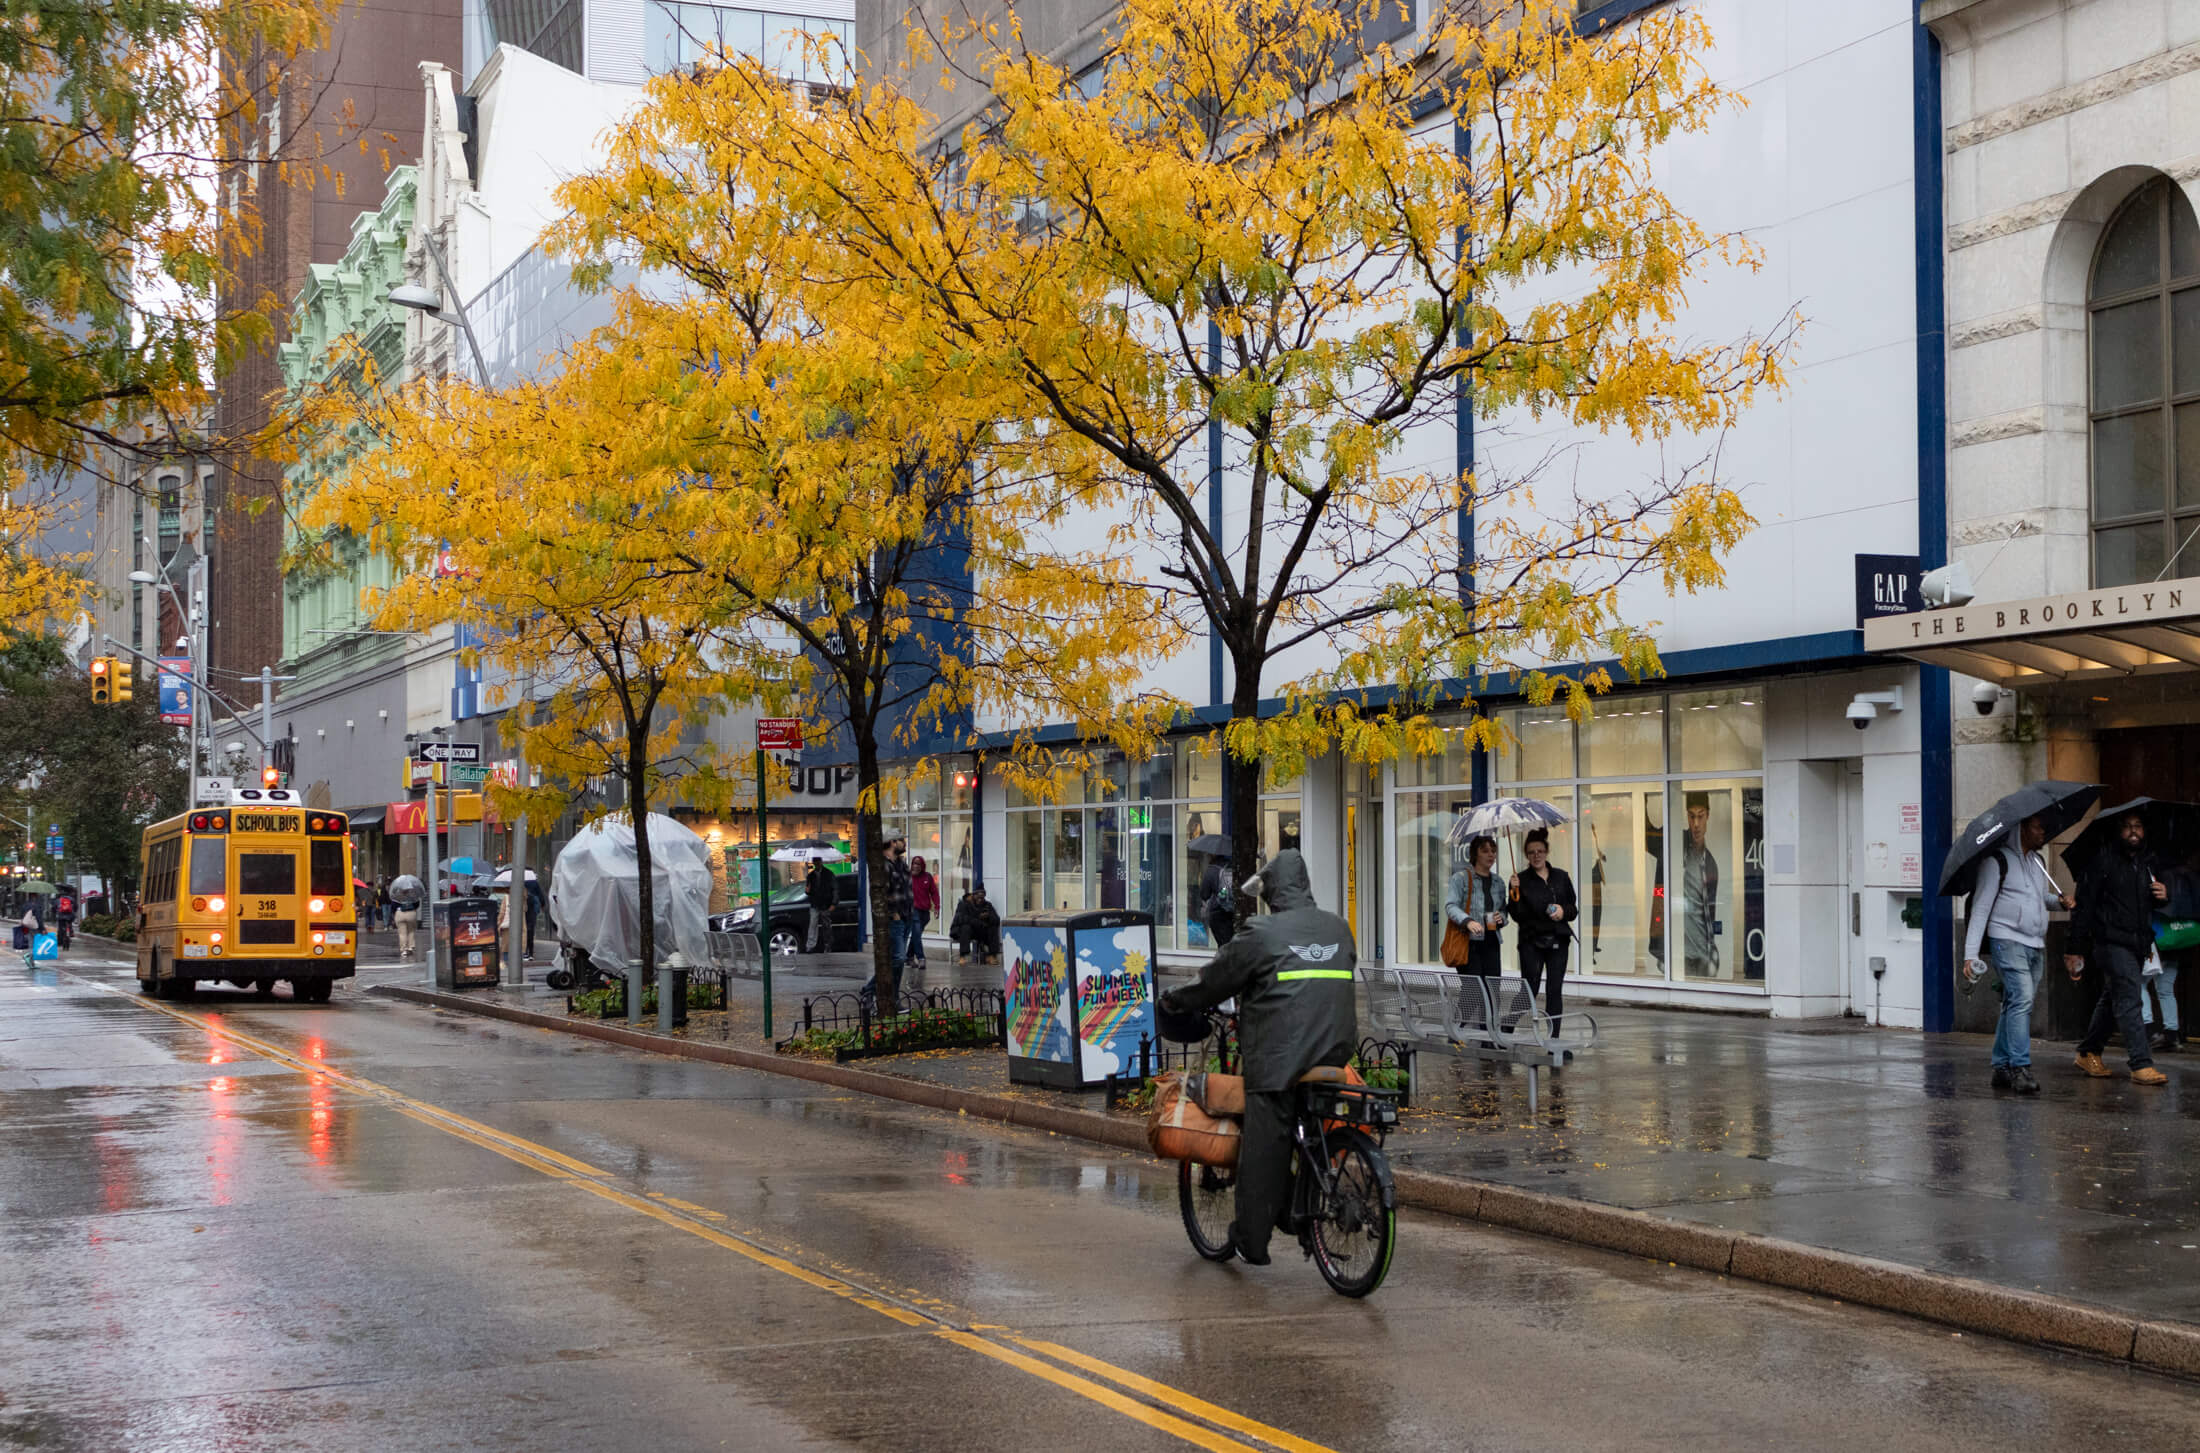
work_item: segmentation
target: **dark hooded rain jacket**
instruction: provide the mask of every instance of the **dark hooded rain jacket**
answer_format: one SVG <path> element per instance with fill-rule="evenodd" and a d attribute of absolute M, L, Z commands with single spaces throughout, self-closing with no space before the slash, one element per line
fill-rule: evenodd
<path fill-rule="evenodd" d="M 1315 905 L 1305 862 L 1297 850 L 1283 850 L 1260 873 L 1268 915 L 1247 915 L 1235 938 L 1203 969 L 1196 983 L 1171 991 L 1171 1003 L 1187 1009 L 1208 1009 L 1235 995 L 1238 1001 L 1239 1035 L 1246 1089 L 1251 1092 L 1285 1091 L 1314 1066 L 1347 1064 L 1357 1042 L 1355 991 L 1356 947 L 1345 920 Z"/>

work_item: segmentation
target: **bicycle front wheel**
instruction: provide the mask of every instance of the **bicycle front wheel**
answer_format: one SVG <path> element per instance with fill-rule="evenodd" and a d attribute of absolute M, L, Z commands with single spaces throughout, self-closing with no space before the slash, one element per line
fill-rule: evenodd
<path fill-rule="evenodd" d="M 1180 1211 L 1189 1238 L 1201 1258 L 1221 1263 L 1234 1257 L 1236 1249 L 1231 1234 L 1235 1179 L 1235 1171 L 1185 1161 L 1180 1161 L 1179 1176 Z"/>
<path fill-rule="evenodd" d="M 1330 1132 L 1332 1184 L 1317 1211 L 1312 1231 L 1317 1268 L 1333 1290 L 1348 1297 L 1363 1298 L 1379 1288 L 1390 1266 L 1396 1238 L 1395 1200 L 1382 1151 L 1367 1134 L 1353 1128 Z"/>

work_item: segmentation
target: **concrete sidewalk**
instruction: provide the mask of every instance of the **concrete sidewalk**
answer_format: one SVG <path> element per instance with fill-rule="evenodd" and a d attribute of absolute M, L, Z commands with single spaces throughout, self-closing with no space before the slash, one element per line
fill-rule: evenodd
<path fill-rule="evenodd" d="M 2200 1373 L 2200 1058 L 2162 1057 L 2172 1083 L 2151 1091 L 2123 1079 L 2091 1080 L 2067 1067 L 2068 1047 L 2036 1047 L 2045 1093 L 2024 1099 L 1988 1087 L 1985 1037 L 1868 1029 L 1841 1021 L 1794 1022 L 1608 1007 L 1596 1009 L 1601 1046 L 1546 1082 L 1540 1113 L 1528 1114 L 1524 1073 L 1424 1054 L 1417 1100 L 1389 1147 L 1420 1203 L 1604 1244 L 1695 1264 L 2021 1336 L 2007 1324 L 1915 1305 L 1918 1289 L 1968 1287 L 2063 1299 L 2133 1323 L 2160 1324 L 2184 1349 L 2160 1364 Z M 1089 1112 L 1061 1122 L 1067 1133 L 1088 1133 L 1104 1098 L 1009 1086 L 998 1050 L 868 1060 L 845 1067 L 997 1103 Z M 1915 1269 L 1914 1288 L 1878 1297 L 1821 1269 L 1743 1265 L 1772 1247 L 1821 1248 L 1885 1276 Z M 853 955 L 775 981 L 775 1031 L 783 1038 L 799 1026 L 803 993 L 855 987 L 868 966 Z M 759 984 L 738 981 L 733 1013 L 703 1017 L 687 1038 L 740 1051 L 764 1051 Z M 560 1013 L 564 1001 L 539 990 L 493 996 L 513 1007 Z M 1567 1207 L 1611 1209 L 1597 1227 L 1569 1231 Z M 984 974 L 934 969 L 931 982 L 991 982 Z M 2073 1336 L 2045 1332 L 2039 1339 L 2088 1346 Z M 1051 1119 L 1003 1113 L 1051 1129 Z"/>

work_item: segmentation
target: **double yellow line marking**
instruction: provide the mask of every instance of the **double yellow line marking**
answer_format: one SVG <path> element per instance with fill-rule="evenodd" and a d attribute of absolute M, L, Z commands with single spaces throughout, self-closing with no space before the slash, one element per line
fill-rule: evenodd
<path fill-rule="evenodd" d="M 133 994 L 132 1001 L 189 1025 L 222 1042 L 392 1108 L 407 1117 L 602 1199 L 736 1254 L 760 1266 L 1025 1373 L 1213 1453 L 1260 1453 L 1260 1445 L 1293 1453 L 1332 1453 L 1328 1448 L 1062 1345 L 1025 1337 L 1003 1327 L 957 1325 L 886 1292 L 814 1270 L 747 1237 L 711 1223 L 725 1221 L 724 1214 L 669 1197 L 637 1195 L 613 1183 L 611 1173 L 553 1149 L 305 1057 L 227 1025 Z M 87 978 L 79 981 L 117 995 L 125 992 Z"/>

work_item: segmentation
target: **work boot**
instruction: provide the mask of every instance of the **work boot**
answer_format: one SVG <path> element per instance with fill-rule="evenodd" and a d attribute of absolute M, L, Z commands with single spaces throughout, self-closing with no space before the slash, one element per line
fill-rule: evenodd
<path fill-rule="evenodd" d="M 2079 1052 L 2074 1060 L 2075 1066 L 2088 1076 L 2097 1078 L 2108 1077 L 2111 1073 L 2097 1052 Z"/>
<path fill-rule="evenodd" d="M 1991 1082 L 1992 1087 L 1997 1090 L 2012 1089 L 2016 1087 L 2011 1071 L 2008 1067 L 1997 1065 L 1992 1069 Z"/>
<path fill-rule="evenodd" d="M 2041 1085 L 2028 1065 L 2013 1067 L 2012 1074 L 2017 1092 L 2023 1095 L 2038 1095 L 2041 1091 Z"/>
<path fill-rule="evenodd" d="M 1239 1259 L 1249 1265 L 1258 1266 L 1266 1266 L 1271 1264 L 1271 1258 L 1266 1249 L 1260 1250 L 1257 1254 L 1247 1248 L 1233 1220 L 1229 1232 L 1230 1243 L 1235 1247 Z"/>
<path fill-rule="evenodd" d="M 2167 1083 L 2168 1077 L 2153 1065 L 2147 1065 L 2131 1071 L 2131 1078 L 2134 1083 L 2155 1086 Z"/>

